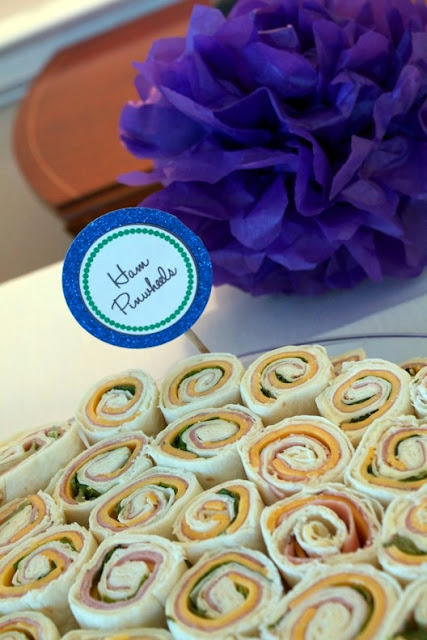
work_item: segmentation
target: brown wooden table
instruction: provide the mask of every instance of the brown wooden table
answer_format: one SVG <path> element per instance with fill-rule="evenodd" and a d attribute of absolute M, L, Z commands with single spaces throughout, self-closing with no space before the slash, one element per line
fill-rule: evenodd
<path fill-rule="evenodd" d="M 74 235 L 94 218 L 108 211 L 125 206 L 134 206 L 154 188 L 130 188 L 116 182 L 118 174 L 137 169 L 151 170 L 151 162 L 137 159 L 124 149 L 119 140 L 118 127 L 120 112 L 127 100 L 138 98 L 132 82 L 136 74 L 131 62 L 145 60 L 153 41 L 159 38 L 185 35 L 194 0 L 186 0 L 84 42 L 67 48 L 57 53 L 37 77 L 19 107 L 14 129 L 14 150 L 19 165 L 27 180 L 41 199 L 50 205 L 62 218 L 67 229 Z M 208 4 L 208 0 L 198 0 L 198 4 Z"/>

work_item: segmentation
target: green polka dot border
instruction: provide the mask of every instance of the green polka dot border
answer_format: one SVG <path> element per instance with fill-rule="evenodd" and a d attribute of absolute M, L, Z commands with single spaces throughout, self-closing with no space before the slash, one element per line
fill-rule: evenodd
<path fill-rule="evenodd" d="M 112 234 L 105 238 L 95 246 L 89 255 L 85 263 L 82 276 L 82 292 L 85 302 L 92 313 L 106 324 L 115 329 L 123 331 L 139 333 L 161 329 L 172 323 L 182 312 L 188 304 L 192 294 L 195 281 L 194 269 L 190 260 L 186 252 L 174 238 L 168 234 L 154 229 L 144 228 L 139 228 L 123 229 Z M 157 237 L 166 241 L 174 247 L 180 255 L 183 260 L 186 269 L 188 282 L 184 297 L 177 309 L 166 318 L 154 324 L 142 326 L 128 325 L 122 324 L 115 321 L 103 314 L 94 302 L 89 289 L 89 276 L 90 270 L 96 257 L 103 248 L 111 242 L 127 235 L 134 235 L 141 234 Z"/>

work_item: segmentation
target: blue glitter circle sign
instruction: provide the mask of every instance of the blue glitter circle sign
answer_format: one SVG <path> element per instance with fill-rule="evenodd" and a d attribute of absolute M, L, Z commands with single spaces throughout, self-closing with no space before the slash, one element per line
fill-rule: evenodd
<path fill-rule="evenodd" d="M 209 256 L 200 239 L 174 216 L 158 210 L 140 207 L 121 209 L 107 214 L 93 221 L 75 238 L 65 257 L 62 277 L 64 296 L 71 312 L 79 323 L 89 332 L 105 342 L 129 348 L 145 348 L 168 342 L 188 330 L 202 313 L 208 301 L 212 285 L 212 269 Z"/>

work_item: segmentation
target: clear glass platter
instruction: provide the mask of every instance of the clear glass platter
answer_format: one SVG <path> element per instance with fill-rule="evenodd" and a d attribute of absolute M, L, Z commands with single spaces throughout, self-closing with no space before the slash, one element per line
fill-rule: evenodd
<path fill-rule="evenodd" d="M 347 351 L 359 348 L 363 348 L 369 358 L 382 358 L 399 364 L 402 362 L 411 358 L 427 356 L 427 334 L 411 334 L 385 334 L 357 335 L 341 337 L 318 338 L 318 339 L 305 341 L 304 344 L 319 344 L 325 347 L 330 356 L 336 356 Z M 253 361 L 259 356 L 268 351 L 284 345 L 266 345 L 265 349 L 257 351 L 240 354 L 239 357 L 245 366 L 249 365 Z"/>

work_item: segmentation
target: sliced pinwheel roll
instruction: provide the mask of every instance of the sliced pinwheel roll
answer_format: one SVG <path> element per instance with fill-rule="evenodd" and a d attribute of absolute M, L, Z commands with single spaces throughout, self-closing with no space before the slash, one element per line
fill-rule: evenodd
<path fill-rule="evenodd" d="M 427 574 L 427 485 L 418 491 L 409 495 L 395 498 L 387 508 L 382 529 L 382 544 L 379 550 L 379 561 L 384 569 L 395 576 L 402 582 L 408 582 Z"/>
<path fill-rule="evenodd" d="M 358 348 L 343 353 L 330 358 L 333 366 L 335 375 L 338 375 L 343 372 L 350 363 L 355 362 L 359 362 L 367 358 L 366 353 L 363 348 Z"/>
<path fill-rule="evenodd" d="M 108 630 L 120 630 L 125 627 L 152 626 L 165 626 L 164 603 L 173 586 L 187 569 L 183 552 L 178 544 L 157 536 L 141 536 L 133 534 L 118 534 L 103 541 L 93 556 L 81 572 L 70 590 L 69 599 L 72 612 L 81 627 Z"/>
<path fill-rule="evenodd" d="M 401 363 L 400 367 L 407 371 L 413 378 L 422 368 L 427 366 L 427 357 L 419 357 L 415 358 L 409 359 Z"/>
<path fill-rule="evenodd" d="M 427 424 L 419 421 L 413 416 L 402 416 L 395 418 L 378 420 L 366 431 L 345 475 L 345 482 L 360 491 L 377 499 L 384 504 L 388 504 L 394 497 L 418 490 L 427 480 Z"/>
<path fill-rule="evenodd" d="M 262 640 L 331 640 L 386 640 L 390 617 L 395 607 L 401 592 L 399 585 L 394 578 L 368 565 L 355 565 L 348 564 L 337 567 L 318 567 L 308 571 L 306 577 L 287 594 L 276 608 L 276 620 L 270 625 L 264 623 L 261 634 Z"/>
<path fill-rule="evenodd" d="M 323 416 L 338 425 L 348 436 L 354 445 L 358 444 L 367 427 L 376 419 L 414 413 L 410 400 L 409 389 L 410 375 L 396 364 L 380 359 L 366 359 L 348 366 L 345 371 L 334 380 L 329 387 L 322 392 L 316 400 L 319 412 Z"/>
<path fill-rule="evenodd" d="M 260 517 L 264 506 L 256 487 L 250 482 L 246 480 L 233 480 L 221 484 L 196 496 L 178 517 L 174 524 L 173 531 L 178 540 L 182 543 L 189 560 L 194 563 L 206 552 L 219 548 L 243 546 L 263 550 L 264 546 L 260 526 Z"/>
<path fill-rule="evenodd" d="M 234 634 L 234 633 L 224 637 L 224 640 L 260 640 L 260 635 L 255 635 L 257 636 L 251 635 L 249 636 L 245 634 L 244 635 L 240 634 Z"/>
<path fill-rule="evenodd" d="M 257 358 L 248 368 L 242 379 L 241 390 L 243 403 L 260 416 L 265 424 L 271 424 L 276 423 L 284 418 L 300 414 L 307 414 L 318 415 L 315 399 L 328 385 L 330 381 L 334 376 L 333 367 L 325 349 L 318 345 L 313 346 L 289 346 L 270 351 Z"/>
<path fill-rule="evenodd" d="M 85 448 L 78 433 L 77 424 L 73 419 L 68 421 L 49 424 L 29 433 L 24 434 L 2 446 L 0 450 L 0 502 L 7 502 L 36 492 L 45 489 L 54 474 Z"/>
<path fill-rule="evenodd" d="M 68 464 L 56 481 L 53 493 L 54 498 L 63 509 L 68 522 L 75 521 L 87 527 L 90 512 L 106 492 L 116 485 L 128 482 L 131 477 L 147 470 L 152 467 L 152 463 L 146 452 L 147 437 L 141 433 L 134 432 L 106 439 L 88 448 Z"/>
<path fill-rule="evenodd" d="M 250 433 L 259 432 L 263 426 L 259 417 L 242 405 L 227 405 L 222 408 L 209 408 L 198 411 L 193 411 L 185 416 L 171 423 L 162 431 L 148 448 L 148 452 L 157 464 L 179 469 L 184 468 L 196 474 L 203 487 L 208 488 L 226 480 L 243 477 L 244 473 L 237 446 L 239 441 L 243 439 Z"/>
<path fill-rule="evenodd" d="M 101 440 L 132 431 L 141 431 L 150 436 L 157 434 L 164 425 L 164 419 L 158 407 L 159 393 L 155 382 L 149 374 L 142 370 L 128 370 L 104 378 L 91 387 L 83 397 L 77 409 L 76 416 L 88 440 L 92 444 Z"/>
<path fill-rule="evenodd" d="M 427 417 L 427 366 L 425 366 L 418 371 L 418 373 L 411 379 L 409 387 L 411 400 L 415 410 L 416 415 L 420 418 L 424 418 Z"/>
<path fill-rule="evenodd" d="M 35 493 L 22 498 L 18 498 L 0 507 L 0 557 L 4 556 L 15 548 L 17 544 L 25 541 L 44 532 L 51 527 L 64 523 L 64 516 L 62 508 L 56 504 L 52 497 L 46 493 L 42 492 Z"/>
<path fill-rule="evenodd" d="M 171 422 L 185 415 L 190 411 L 203 409 L 207 407 L 221 407 L 230 403 L 241 403 L 240 382 L 245 368 L 236 356 L 226 353 L 209 353 L 191 357 L 182 361 L 171 370 L 162 384 L 160 396 L 160 407 L 167 422 Z"/>
<path fill-rule="evenodd" d="M 336 483 L 309 489 L 305 489 L 291 497 L 277 502 L 263 511 L 261 522 L 262 531 L 269 555 L 289 584 L 293 585 L 306 575 L 308 568 L 322 564 L 357 563 L 376 563 L 380 539 L 382 508 L 378 502 L 368 499 L 362 494 Z"/>
<path fill-rule="evenodd" d="M 0 560 L 0 613 L 5 614 L 28 609 L 38 611 L 50 617 L 62 633 L 68 630 L 75 624 L 68 604 L 68 592 L 82 566 L 87 563 L 92 556 L 97 546 L 93 535 L 86 529 L 77 525 L 63 525 L 52 529 L 16 546 L 17 547 Z"/>
<path fill-rule="evenodd" d="M 262 552 L 243 548 L 224 550 L 205 554 L 180 580 L 173 589 L 166 603 L 167 622 L 174 638 L 178 640 L 199 640 L 203 638 L 224 638 L 235 633 L 241 633 L 245 636 L 257 632 L 261 623 L 271 621 L 276 614 L 277 605 L 283 592 L 283 588 L 279 574 L 273 563 Z"/>
<path fill-rule="evenodd" d="M 266 503 L 270 504 L 278 499 L 294 493 L 306 486 L 316 486 L 321 482 L 330 482 L 341 481 L 354 452 L 351 442 L 340 429 L 324 418 L 308 415 L 285 419 L 276 425 L 272 425 L 259 432 L 250 435 L 238 446 L 247 477 L 255 483 Z"/>
<path fill-rule="evenodd" d="M 4 640 L 59 640 L 61 636 L 55 624 L 46 616 L 40 613 L 29 611 L 22 611 L 17 613 L 13 613 L 0 617 L 0 638 Z"/>
<path fill-rule="evenodd" d="M 69 632 L 64 636 L 62 640 L 138 640 L 172 640 L 172 636 L 168 631 L 161 629 L 148 628 L 143 628 L 125 629 L 111 633 L 107 631 L 93 630 L 87 630 L 77 629 Z"/>
<path fill-rule="evenodd" d="M 427 575 L 423 576 L 408 586 L 403 593 L 396 608 L 392 619 L 390 633 L 387 640 L 425 640 L 427 637 Z"/>
<path fill-rule="evenodd" d="M 125 486 L 119 485 L 104 496 L 90 514 L 90 528 L 99 541 L 115 533 L 126 532 L 163 535 L 168 538 L 172 538 L 172 530 L 174 522 L 177 516 L 196 495 L 202 492 L 202 488 L 194 474 L 183 470 L 179 471 L 161 467 L 156 467 L 130 480 Z"/>

